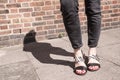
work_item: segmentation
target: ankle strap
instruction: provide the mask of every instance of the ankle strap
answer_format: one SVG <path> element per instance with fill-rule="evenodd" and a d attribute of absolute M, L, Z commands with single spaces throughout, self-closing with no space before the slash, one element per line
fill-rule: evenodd
<path fill-rule="evenodd" d="M 84 61 L 83 57 L 79 56 L 75 56 L 74 59 L 75 57 L 75 62 L 79 62 L 83 61 L 84 63 Z"/>
<path fill-rule="evenodd" d="M 92 59 L 90 58 L 95 59 L 98 61 L 100 60 L 97 55 L 89 55 L 89 59 Z"/>

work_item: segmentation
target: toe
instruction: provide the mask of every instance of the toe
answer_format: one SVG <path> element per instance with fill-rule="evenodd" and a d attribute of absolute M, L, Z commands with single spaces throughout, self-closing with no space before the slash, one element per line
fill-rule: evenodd
<path fill-rule="evenodd" d="M 93 70 L 93 67 L 91 66 L 88 67 L 90 68 L 88 69 Z"/>

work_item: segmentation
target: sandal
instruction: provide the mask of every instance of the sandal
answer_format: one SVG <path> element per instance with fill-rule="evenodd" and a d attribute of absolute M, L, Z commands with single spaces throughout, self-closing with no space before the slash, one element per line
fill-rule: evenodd
<path fill-rule="evenodd" d="M 87 67 L 85 66 L 79 66 L 74 68 L 74 73 L 76 73 L 78 75 L 85 75 L 87 72 Z M 84 62 L 85 62 L 84 58 L 80 56 L 75 56 L 74 59 L 75 59 L 75 63 Z M 77 73 L 76 70 L 85 70 L 85 73 L 80 73 L 82 74 Z"/>
<path fill-rule="evenodd" d="M 89 71 L 95 71 L 99 70 L 101 66 L 100 67 L 100 63 L 88 63 L 87 66 Z M 97 60 L 99 62 L 100 59 L 99 59 L 97 55 L 92 55 L 88 56 L 89 61 L 91 58 Z M 94 70 L 89 68 L 91 66 L 98 66 L 98 69 Z"/>

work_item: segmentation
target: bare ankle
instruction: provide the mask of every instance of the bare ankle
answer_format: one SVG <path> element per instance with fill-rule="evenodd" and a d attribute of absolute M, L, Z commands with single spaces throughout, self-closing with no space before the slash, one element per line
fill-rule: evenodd
<path fill-rule="evenodd" d="M 88 54 L 91 55 L 96 55 L 96 47 L 92 48 L 89 48 L 89 50 Z"/>
<path fill-rule="evenodd" d="M 74 55 L 78 56 L 76 55 L 81 56 L 82 56 L 82 52 L 80 47 L 79 49 L 74 49 Z"/>

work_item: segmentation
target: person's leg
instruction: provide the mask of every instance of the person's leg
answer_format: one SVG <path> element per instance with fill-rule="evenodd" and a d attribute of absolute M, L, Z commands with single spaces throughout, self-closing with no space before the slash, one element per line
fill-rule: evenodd
<path fill-rule="evenodd" d="M 85 7 L 88 23 L 88 41 L 89 51 L 89 55 L 96 55 L 96 48 L 98 44 L 100 34 L 101 24 L 101 11 L 100 4 L 100 0 L 85 0 Z M 96 60 L 91 58 L 89 61 L 89 63 L 100 63 Z M 98 66 L 94 66 L 90 67 L 90 68 L 94 70 L 98 69 Z"/>
<path fill-rule="evenodd" d="M 80 28 L 80 24 L 78 12 L 78 0 L 60 0 L 61 6 L 62 16 L 63 14 L 63 19 L 65 27 L 66 30 L 69 38 L 71 42 L 72 46 L 74 50 L 74 53 L 75 57 L 82 57 L 83 59 L 82 51 L 81 53 L 82 41 L 81 32 Z M 84 62 L 83 61 L 81 62 L 78 63 L 78 62 L 75 63 L 75 67 L 82 66 L 86 66 Z M 76 73 L 79 74 L 84 74 L 85 72 L 85 70 L 76 70 Z"/>
<path fill-rule="evenodd" d="M 82 47 L 82 39 L 81 35 L 80 24 L 78 12 L 78 0 L 60 0 L 61 2 L 61 9 L 63 17 L 63 19 L 65 27 L 66 30 L 69 38 L 71 42 L 72 46 L 74 49 L 78 49 L 78 48 Z"/>

